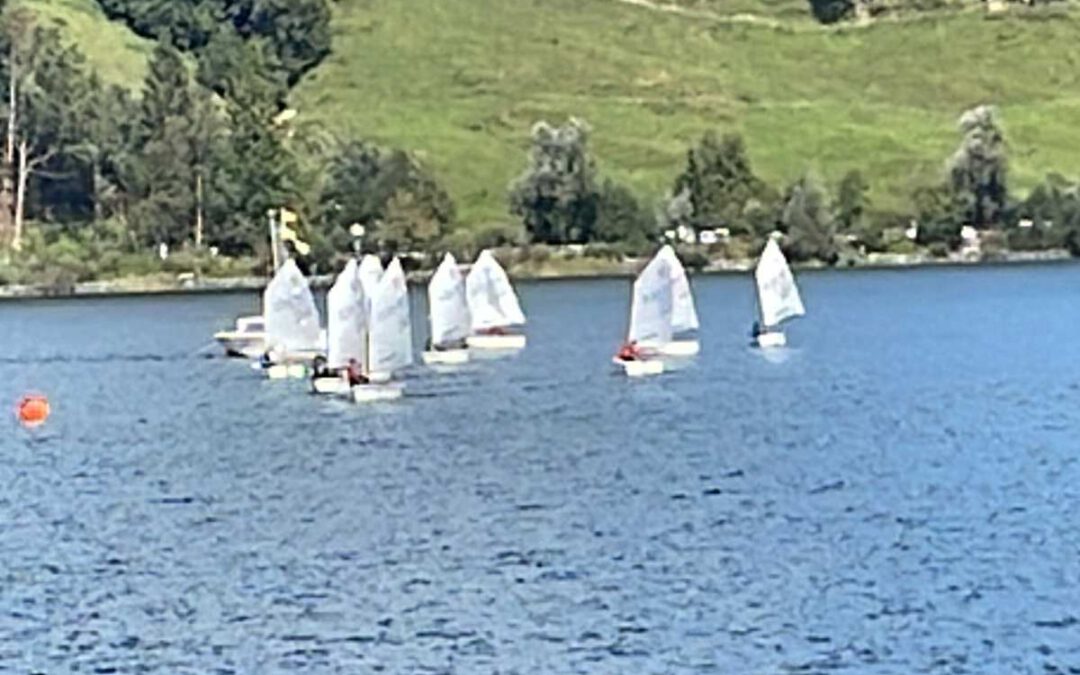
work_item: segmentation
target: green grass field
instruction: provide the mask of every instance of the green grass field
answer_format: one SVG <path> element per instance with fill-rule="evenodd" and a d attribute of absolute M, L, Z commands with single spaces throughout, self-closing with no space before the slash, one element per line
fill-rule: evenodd
<path fill-rule="evenodd" d="M 680 168 L 688 145 L 706 129 L 743 132 L 758 172 L 771 181 L 783 183 L 810 169 L 833 182 L 850 169 L 860 169 L 872 180 L 874 204 L 884 209 L 903 207 L 913 186 L 936 180 L 958 139 L 954 121 L 965 108 L 984 102 L 999 104 L 1008 128 L 1014 185 L 1023 191 L 1048 171 L 1080 174 L 1080 28 L 1072 14 L 1021 13 L 993 19 L 971 12 L 912 21 L 887 21 L 865 28 L 821 28 L 800 17 L 781 28 L 719 22 L 634 7 L 612 0 L 443 0 L 421 3 L 392 0 L 342 0 L 335 11 L 335 53 L 299 86 L 293 99 L 303 118 L 318 121 L 343 136 L 369 138 L 419 151 L 448 185 L 466 223 L 506 219 L 506 186 L 524 167 L 529 127 L 540 118 L 557 122 L 573 114 L 587 119 L 594 128 L 594 147 L 603 172 L 630 183 L 646 200 L 659 200 Z M 759 0 L 769 16 L 790 16 L 794 4 L 785 0 Z M 739 0 L 740 12 L 755 3 Z"/>
<path fill-rule="evenodd" d="M 303 81 L 292 97 L 303 121 L 315 122 L 343 137 L 366 138 L 418 151 L 450 189 L 467 224 L 506 220 L 506 187 L 524 167 L 530 126 L 539 119 L 558 122 L 572 115 L 585 118 L 594 127 L 593 144 L 602 172 L 628 183 L 649 203 L 661 198 L 680 169 L 688 146 L 707 129 L 743 132 L 758 173 L 779 185 L 810 169 L 833 183 L 849 169 L 860 169 L 871 180 L 874 205 L 887 210 L 905 207 L 912 187 L 937 180 L 958 139 L 954 122 L 963 109 L 986 101 L 1002 108 L 1009 139 L 1014 190 L 1023 192 L 1049 171 L 1080 175 L 1080 13 L 1021 11 L 990 19 L 974 11 L 879 22 L 868 27 L 820 27 L 811 20 L 802 0 L 677 0 L 680 5 L 728 17 L 748 14 L 780 23 L 775 27 L 659 12 L 613 0 L 440 0 L 431 3 L 390 0 L 341 0 L 335 4 L 335 53 Z M 107 80 L 139 89 L 152 44 L 105 18 L 94 0 L 18 0 L 61 27 Z"/>
<path fill-rule="evenodd" d="M 107 19 L 95 0 L 16 0 L 15 4 L 23 6 L 31 10 L 42 20 L 59 28 L 64 36 L 76 45 L 105 82 L 123 85 L 133 89 L 139 89 L 146 72 L 146 64 L 153 47 L 153 42 L 136 37 L 125 25 Z"/>

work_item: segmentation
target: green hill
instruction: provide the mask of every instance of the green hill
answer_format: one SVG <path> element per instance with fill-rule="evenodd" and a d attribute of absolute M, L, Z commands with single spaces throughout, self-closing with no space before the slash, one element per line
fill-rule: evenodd
<path fill-rule="evenodd" d="M 34 12 L 39 18 L 58 27 L 66 38 L 76 45 L 105 82 L 126 86 L 132 89 L 139 89 L 145 76 L 147 60 L 153 48 L 153 42 L 136 37 L 123 23 L 109 21 L 95 0 L 16 0 L 15 4 L 23 6 Z"/>
<path fill-rule="evenodd" d="M 585 118 L 594 128 L 594 147 L 603 172 L 630 183 L 644 198 L 660 198 L 681 166 L 687 146 L 707 128 L 743 132 L 758 173 L 779 184 L 810 168 L 831 181 L 853 168 L 870 178 L 876 207 L 905 206 L 912 186 L 936 180 L 958 139 L 954 124 L 962 109 L 988 101 L 1002 109 L 1010 144 L 1014 188 L 1025 189 L 1049 171 L 1080 174 L 1080 87 L 1080 30 L 1073 14 L 1021 9 L 993 19 L 975 11 L 838 28 L 818 27 L 794 0 L 739 0 L 733 3 L 680 0 L 688 14 L 636 6 L 623 0 L 442 0 L 424 3 L 395 0 L 342 0 L 336 4 L 334 54 L 301 83 L 293 97 L 303 119 L 316 121 L 345 136 L 369 138 L 421 152 L 450 188 L 464 221 L 506 220 L 506 185 L 523 169 L 529 127 L 540 118 L 558 122 L 571 115 Z"/>

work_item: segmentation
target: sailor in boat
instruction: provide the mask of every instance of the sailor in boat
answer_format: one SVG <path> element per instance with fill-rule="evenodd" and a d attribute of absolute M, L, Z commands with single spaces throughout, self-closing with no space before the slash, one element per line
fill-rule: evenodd
<path fill-rule="evenodd" d="M 495 327 L 485 328 L 477 330 L 477 335 L 500 336 L 506 336 L 510 334 L 505 327 L 499 326 L 493 326 Z"/>
<path fill-rule="evenodd" d="M 327 367 L 327 359 L 320 354 L 313 359 L 312 379 L 333 378 L 338 376 L 338 373 Z"/>
<path fill-rule="evenodd" d="M 616 358 L 624 362 L 641 360 L 643 356 L 642 350 L 634 340 L 623 344 L 617 353 Z"/>
<path fill-rule="evenodd" d="M 363 373 L 359 362 L 355 359 L 350 359 L 346 371 L 347 378 L 350 386 L 356 386 L 369 383 L 369 379 Z"/>
<path fill-rule="evenodd" d="M 751 337 L 755 339 L 766 332 L 761 325 L 760 321 L 754 321 L 752 326 L 751 333 Z"/>

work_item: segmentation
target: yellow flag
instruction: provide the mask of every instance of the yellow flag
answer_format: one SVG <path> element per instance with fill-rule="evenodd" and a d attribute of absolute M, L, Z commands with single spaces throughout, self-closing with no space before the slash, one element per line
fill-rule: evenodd
<path fill-rule="evenodd" d="M 292 242 L 296 252 L 303 256 L 310 254 L 310 245 L 300 239 L 295 231 L 287 225 L 282 224 L 279 229 L 279 236 L 282 242 Z"/>
<path fill-rule="evenodd" d="M 285 208 L 280 208 L 280 219 L 283 224 L 293 224 L 298 222 L 298 215 L 290 210 Z"/>

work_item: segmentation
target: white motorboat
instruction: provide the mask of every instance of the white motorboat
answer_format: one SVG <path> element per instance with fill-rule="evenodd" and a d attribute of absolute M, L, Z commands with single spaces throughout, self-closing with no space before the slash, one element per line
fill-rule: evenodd
<path fill-rule="evenodd" d="M 233 330 L 221 331 L 215 333 L 213 337 L 223 348 L 227 356 L 252 359 L 258 358 L 266 351 L 265 340 L 265 323 L 262 315 L 239 317 Z"/>

